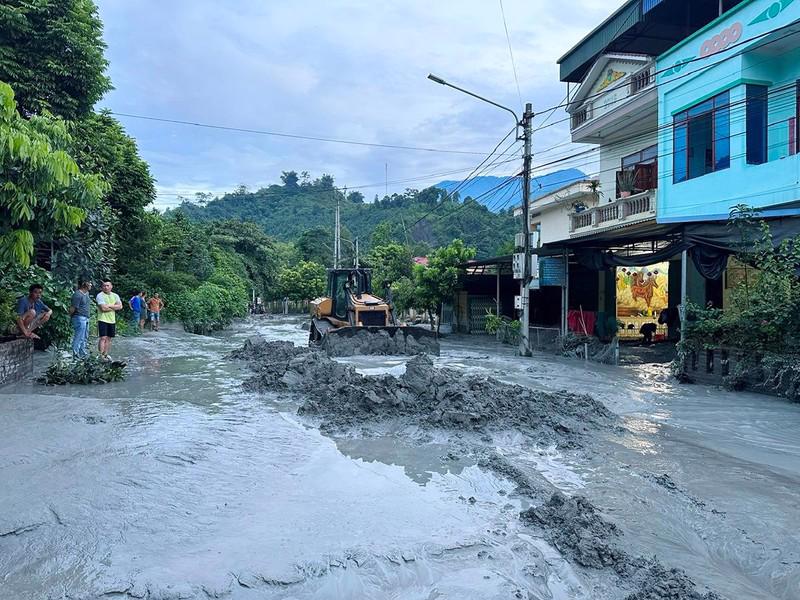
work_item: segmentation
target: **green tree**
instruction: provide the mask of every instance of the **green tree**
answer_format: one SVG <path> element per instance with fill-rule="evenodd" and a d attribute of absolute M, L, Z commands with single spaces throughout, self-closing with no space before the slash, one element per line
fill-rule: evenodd
<path fill-rule="evenodd" d="M 374 247 L 387 245 L 402 240 L 402 229 L 400 225 L 387 220 L 383 220 L 374 227 L 370 236 L 370 246 Z"/>
<path fill-rule="evenodd" d="M 16 89 L 20 113 L 24 115 L 43 114 L 45 110 L 69 120 L 86 115 L 103 95 L 113 87 L 105 73 L 108 63 L 104 56 L 105 45 L 102 38 L 102 26 L 95 4 L 90 0 L 5 0 L 0 6 L 0 80 L 9 82 Z"/>
<path fill-rule="evenodd" d="M 509 255 L 514 254 L 516 248 L 514 240 L 508 240 L 497 246 L 496 253 L 499 256 L 505 256 Z"/>
<path fill-rule="evenodd" d="M 150 232 L 146 229 L 153 224 L 146 216 L 146 208 L 155 198 L 155 186 L 147 163 L 140 158 L 135 141 L 127 135 L 119 122 L 106 112 L 92 114 L 72 124 L 70 130 L 73 140 L 71 147 L 77 163 L 83 171 L 101 174 L 110 186 L 104 199 L 114 218 L 112 225 L 118 251 L 116 271 L 123 274 L 137 269 L 150 252 Z"/>
<path fill-rule="evenodd" d="M 77 229 L 108 188 L 99 176 L 84 174 L 66 151 L 71 140 L 63 121 L 44 116 L 36 116 L 27 121 L 18 114 L 13 89 L 7 84 L 0 81 L 0 168 L 4 181 L 0 189 L 0 263 L 29 265 L 36 239 L 51 239 L 55 236 L 69 234 Z"/>
<path fill-rule="evenodd" d="M 331 229 L 318 226 L 302 232 L 295 241 L 295 245 L 301 260 L 313 262 L 323 265 L 330 264 L 332 260 L 333 236 Z"/>
<path fill-rule="evenodd" d="M 366 264 L 373 269 L 373 287 L 379 296 L 382 289 L 395 283 L 404 278 L 410 277 L 412 273 L 413 258 L 409 249 L 399 244 L 391 243 L 385 245 L 372 248 L 367 257 Z"/>
<path fill-rule="evenodd" d="M 299 177 L 296 171 L 283 171 L 281 175 L 281 180 L 284 187 L 290 190 L 296 190 L 299 186 Z"/>
<path fill-rule="evenodd" d="M 465 246 L 462 240 L 456 239 L 446 246 L 434 250 L 429 257 L 428 266 L 424 267 L 418 265 L 414 270 L 414 280 L 419 304 L 429 311 L 436 310 L 437 317 L 437 334 L 440 324 L 443 304 L 453 299 L 460 285 L 461 270 L 458 266 L 473 258 L 476 252 L 474 248 Z"/>
<path fill-rule="evenodd" d="M 274 297 L 277 286 L 277 278 L 280 265 L 280 259 L 273 240 L 269 237 L 256 225 L 248 222 L 225 221 L 212 223 L 208 226 L 207 233 L 210 243 L 217 247 L 233 252 L 240 258 L 244 271 L 242 275 L 251 281 L 258 295 L 262 297 Z"/>
<path fill-rule="evenodd" d="M 352 191 L 347 194 L 347 200 L 352 203 L 357 204 L 364 204 L 364 197 L 362 193 L 357 191 Z"/>
<path fill-rule="evenodd" d="M 296 266 L 282 268 L 278 276 L 278 285 L 283 295 L 294 301 L 307 301 L 321 296 L 325 293 L 326 279 L 326 272 L 324 267 L 316 263 L 301 260 Z"/>

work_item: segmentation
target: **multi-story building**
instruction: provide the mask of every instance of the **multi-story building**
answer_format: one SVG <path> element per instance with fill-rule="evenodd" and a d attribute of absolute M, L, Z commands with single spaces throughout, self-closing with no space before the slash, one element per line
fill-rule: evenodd
<path fill-rule="evenodd" d="M 800 4 L 790 0 L 629 0 L 559 60 L 562 81 L 567 83 L 571 141 L 589 146 L 598 172 L 593 181 L 572 184 L 532 203 L 527 219 L 549 251 L 560 246 L 568 258 L 568 291 L 562 294 L 563 322 L 570 311 L 594 311 L 599 329 L 612 330 L 617 320 L 635 331 L 665 308 L 670 313 L 686 300 L 725 306 L 725 277 L 719 277 L 729 254 L 711 229 L 721 232 L 732 208 L 741 204 L 760 209 L 764 217 L 800 215 Z M 714 269 L 703 263 L 703 253 L 718 262 Z"/>
<path fill-rule="evenodd" d="M 597 145 L 599 195 L 595 194 L 597 201 L 586 210 L 573 211 L 570 217 L 570 237 L 575 238 L 594 235 L 602 231 L 625 229 L 627 234 L 646 229 L 655 222 L 658 208 L 664 161 L 657 157 L 665 151 L 661 143 L 664 132 L 661 113 L 660 67 L 664 55 L 694 36 L 747 0 L 629 0 L 559 60 L 562 81 L 567 82 L 569 92 L 572 84 L 577 84 L 576 92 L 568 94 L 572 142 Z"/>
<path fill-rule="evenodd" d="M 800 214 L 800 143 L 798 114 L 800 82 L 800 3 L 789 0 L 748 0 L 740 3 L 659 56 L 656 63 L 659 112 L 659 196 L 657 216 L 659 223 L 679 223 L 727 219 L 732 208 L 742 204 L 758 209 L 764 217 Z"/>

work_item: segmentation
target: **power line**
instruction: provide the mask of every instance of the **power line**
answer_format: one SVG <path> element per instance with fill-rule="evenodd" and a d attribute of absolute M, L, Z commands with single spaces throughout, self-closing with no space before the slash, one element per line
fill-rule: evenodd
<path fill-rule="evenodd" d="M 499 0 L 500 8 L 504 27 L 507 40 L 511 63 L 519 99 L 521 108 L 523 105 L 518 77 L 509 31 L 508 29 L 502 0 Z"/>
<path fill-rule="evenodd" d="M 113 116 L 124 117 L 159 122 L 191 126 L 210 129 L 236 132 L 295 139 L 380 148 L 438 153 L 470 155 L 483 155 L 483 152 L 462 150 L 457 150 L 390 144 L 368 142 L 290 133 L 234 127 L 189 121 L 109 111 Z"/>
<path fill-rule="evenodd" d="M 717 61 L 707 65 L 703 65 L 696 69 L 676 76 L 668 82 L 654 83 L 650 89 L 656 89 L 661 86 L 695 74 L 704 70 L 709 69 L 746 52 L 749 49 L 742 49 L 733 55 L 724 57 Z M 726 48 L 725 53 L 732 49 L 764 37 L 775 32 L 792 27 L 794 23 L 786 25 L 741 41 Z M 583 98 L 583 102 L 597 98 L 616 91 L 616 86 L 605 90 L 591 94 Z M 793 30 L 780 37 L 766 42 L 764 46 L 778 42 L 793 35 L 798 35 L 797 31 Z M 654 79 L 656 75 L 663 73 L 675 68 L 675 64 L 650 73 L 650 77 Z M 570 120 L 571 116 L 540 127 L 540 129 L 548 128 Z M 560 108 L 568 108 L 572 102 L 563 102 L 540 112 Z M 692 59 L 688 59 L 681 64 L 686 65 L 700 60 L 704 60 L 709 57 L 696 57 Z M 628 95 L 608 102 L 605 106 L 628 100 Z M 759 64 L 771 59 L 766 59 Z"/>
<path fill-rule="evenodd" d="M 492 151 L 488 154 L 484 160 L 479 163 L 467 177 L 442 199 L 442 203 L 446 199 L 450 198 L 467 184 L 473 176 L 495 153 L 498 149 L 508 138 L 512 134 L 516 132 L 517 129 L 516 124 L 498 143 Z M 411 226 L 412 228 L 427 217 L 433 212 L 439 208 L 442 204 L 440 203 L 430 210 L 424 215 L 415 221 Z M 517 141 L 519 140 L 514 140 L 512 147 Z"/>
<path fill-rule="evenodd" d="M 596 146 L 576 153 L 556 158 L 550 161 L 535 166 L 534 169 L 541 169 L 556 165 L 595 153 L 600 151 L 608 146 Z M 655 134 L 657 135 L 663 132 L 669 131 L 674 128 L 674 123 L 668 122 L 646 130 L 623 141 L 630 142 Z M 796 82 L 792 82 L 772 89 L 767 92 L 767 96 L 773 96 L 788 91 L 792 91 L 796 89 Z M 744 98 L 730 103 L 726 107 L 731 108 L 747 104 L 752 99 Z M 741 118 L 729 121 L 733 123 L 741 122 Z M 636 115 L 632 115 L 629 119 L 634 121 Z M 639 113 L 650 109 L 641 109 Z M 740 134 L 733 134 L 732 137 Z"/>

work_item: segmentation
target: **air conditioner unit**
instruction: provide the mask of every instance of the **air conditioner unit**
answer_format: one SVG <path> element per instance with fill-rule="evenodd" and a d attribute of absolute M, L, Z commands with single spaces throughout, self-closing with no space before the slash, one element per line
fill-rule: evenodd
<path fill-rule="evenodd" d="M 532 279 L 539 280 L 539 255 L 534 254 L 530 256 L 530 275 Z"/>
<path fill-rule="evenodd" d="M 529 233 L 530 244 L 530 248 L 539 248 L 539 243 L 540 235 L 538 231 Z M 516 233 L 515 236 L 515 247 L 520 248 L 524 248 L 524 233 Z"/>

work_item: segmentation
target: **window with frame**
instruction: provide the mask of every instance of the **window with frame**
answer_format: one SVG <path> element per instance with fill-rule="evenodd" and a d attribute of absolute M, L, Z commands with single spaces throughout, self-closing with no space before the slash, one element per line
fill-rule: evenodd
<path fill-rule="evenodd" d="M 789 129 L 789 154 L 794 155 L 800 153 L 800 80 L 796 82 L 795 91 L 795 116 L 790 120 Z"/>
<path fill-rule="evenodd" d="M 621 171 L 633 171 L 634 188 L 632 192 L 637 193 L 657 188 L 657 160 L 658 156 L 657 145 L 653 145 L 640 151 L 627 156 L 623 157 L 621 161 Z M 619 178 L 617 178 L 617 184 L 616 197 L 620 197 L 620 191 Z"/>
<path fill-rule="evenodd" d="M 677 183 L 728 168 L 730 164 L 730 94 L 726 91 L 675 115 L 673 119 L 674 142 L 673 153 L 673 181 Z"/>
<path fill-rule="evenodd" d="M 746 158 L 748 164 L 762 164 L 768 161 L 768 91 L 767 86 L 747 84 L 746 89 Z"/>

